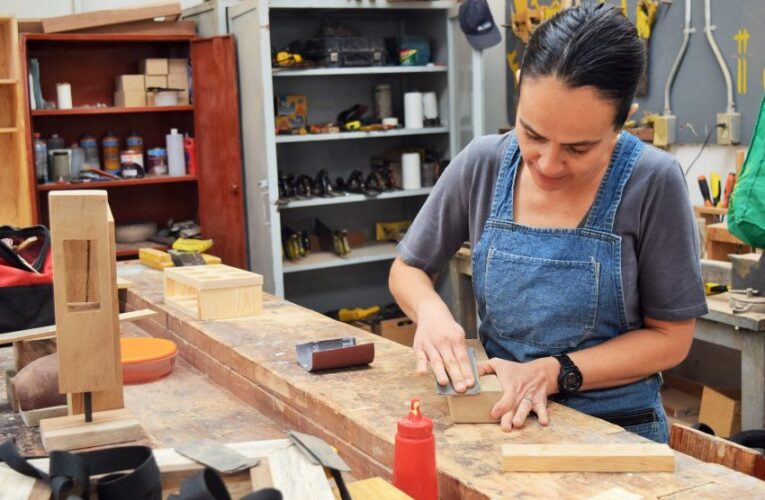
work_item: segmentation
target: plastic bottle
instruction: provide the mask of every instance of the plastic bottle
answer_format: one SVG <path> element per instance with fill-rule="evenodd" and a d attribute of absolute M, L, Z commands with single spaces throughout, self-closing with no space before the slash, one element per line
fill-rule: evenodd
<path fill-rule="evenodd" d="M 398 421 L 394 452 L 393 485 L 416 500 L 438 500 L 435 448 L 435 442 L 432 430 L 433 426 L 432 421 L 421 414 L 419 398 L 412 398 L 410 412 L 403 418 Z"/>
<path fill-rule="evenodd" d="M 48 169 L 47 146 L 46 142 L 41 137 L 40 133 L 34 133 L 35 170 L 38 184 L 42 184 L 48 182 Z"/>
<path fill-rule="evenodd" d="M 47 139 L 47 146 L 48 150 L 63 149 L 65 148 L 65 143 L 64 139 L 57 134 L 52 134 L 50 138 Z"/>
<path fill-rule="evenodd" d="M 166 140 L 169 174 L 171 176 L 182 176 L 186 174 L 184 152 L 183 136 L 179 134 L 176 128 L 171 129 L 171 133 L 166 135 Z"/>
<path fill-rule="evenodd" d="M 76 179 L 80 177 L 81 167 L 84 161 L 84 149 L 76 143 L 72 143 L 70 147 L 71 151 L 71 162 L 70 166 L 71 178 Z"/>
<path fill-rule="evenodd" d="M 98 149 L 98 142 L 94 137 L 88 134 L 84 134 L 80 141 L 80 145 L 84 151 L 84 163 L 87 167 L 100 169 L 100 163 Z"/>
<path fill-rule="evenodd" d="M 189 175 L 196 175 L 197 173 L 196 153 L 195 146 L 195 141 L 193 137 L 186 135 L 184 138 L 184 147 L 186 164 L 186 168 Z"/>
<path fill-rule="evenodd" d="M 104 170 L 113 174 L 118 174 L 120 170 L 120 142 L 119 138 L 115 136 L 113 132 L 109 131 L 102 139 L 102 149 Z"/>

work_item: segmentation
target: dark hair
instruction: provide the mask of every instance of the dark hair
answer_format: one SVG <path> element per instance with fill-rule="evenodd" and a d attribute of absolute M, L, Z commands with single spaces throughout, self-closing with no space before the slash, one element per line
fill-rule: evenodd
<path fill-rule="evenodd" d="M 539 26 L 530 38 L 522 61 L 519 88 L 524 78 L 555 76 L 572 88 L 592 86 L 604 97 L 616 102 L 618 109 L 613 123 L 616 129 L 622 127 L 627 118 L 632 101 L 645 66 L 645 50 L 643 42 L 638 38 L 635 26 L 612 5 L 596 3 L 587 3 L 579 6 L 563 10 Z"/>

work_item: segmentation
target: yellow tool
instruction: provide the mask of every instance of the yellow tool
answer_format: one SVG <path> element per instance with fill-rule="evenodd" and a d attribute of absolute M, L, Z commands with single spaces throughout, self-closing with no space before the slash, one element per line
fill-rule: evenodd
<path fill-rule="evenodd" d="M 711 282 L 704 282 L 705 290 L 705 295 L 713 295 L 726 292 L 728 291 L 728 286 L 717 283 Z"/>
<path fill-rule="evenodd" d="M 718 172 L 712 171 L 710 177 L 710 181 L 712 204 L 715 207 L 719 207 L 721 202 L 722 195 L 722 191 L 721 178 Z"/>
<path fill-rule="evenodd" d="M 166 252 L 151 248 L 141 248 L 139 251 L 139 261 L 146 266 L 161 270 L 168 267 L 174 267 L 171 256 Z M 221 264 L 222 260 L 218 257 L 207 254 L 201 254 L 206 264 Z"/>
<path fill-rule="evenodd" d="M 361 321 L 377 313 L 381 310 L 379 306 L 373 306 L 365 309 L 363 308 L 342 308 L 338 310 L 337 318 L 341 321 L 345 322 L 356 321 Z"/>
<path fill-rule="evenodd" d="M 213 240 L 211 239 L 204 240 L 184 238 L 179 238 L 173 243 L 172 248 L 175 250 L 190 252 L 197 252 L 201 253 L 210 249 L 213 245 Z"/>
<path fill-rule="evenodd" d="M 658 2 L 655 0 L 638 0 L 636 10 L 636 26 L 639 37 L 645 40 L 649 39 L 651 35 L 651 31 L 655 18 L 658 7 Z"/>
<path fill-rule="evenodd" d="M 279 51 L 273 59 L 273 62 L 275 66 L 286 68 L 302 63 L 303 59 L 301 55 L 296 53 L 292 53 L 287 51 Z"/>

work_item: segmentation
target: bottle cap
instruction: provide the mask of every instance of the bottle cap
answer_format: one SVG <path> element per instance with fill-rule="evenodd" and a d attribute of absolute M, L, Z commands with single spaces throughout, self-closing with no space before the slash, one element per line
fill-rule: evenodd
<path fill-rule="evenodd" d="M 422 415 L 421 411 L 419 398 L 415 397 L 411 399 L 410 411 L 406 416 L 398 421 L 398 433 L 402 436 L 410 438 L 428 438 L 432 433 L 432 420 Z"/>
<path fill-rule="evenodd" d="M 178 129 L 176 128 L 172 128 L 171 130 L 171 134 L 173 135 L 177 135 L 178 133 Z"/>

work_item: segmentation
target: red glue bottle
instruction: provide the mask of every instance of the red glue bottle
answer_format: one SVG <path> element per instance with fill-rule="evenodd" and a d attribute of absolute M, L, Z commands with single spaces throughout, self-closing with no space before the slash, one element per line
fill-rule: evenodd
<path fill-rule="evenodd" d="M 394 452 L 393 485 L 416 500 L 438 500 L 438 494 L 435 449 L 432 420 L 421 414 L 419 398 L 412 398 L 410 412 L 403 418 L 398 421 Z"/>
<path fill-rule="evenodd" d="M 195 139 L 187 135 L 183 138 L 186 167 L 187 175 L 197 175 L 196 151 L 195 148 Z"/>

